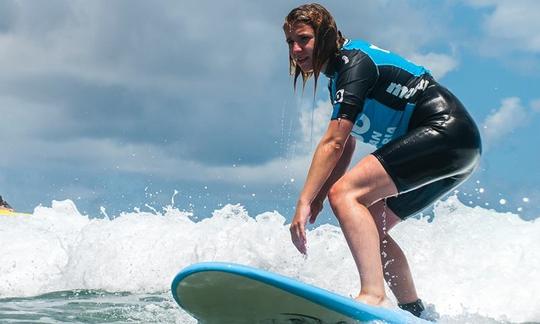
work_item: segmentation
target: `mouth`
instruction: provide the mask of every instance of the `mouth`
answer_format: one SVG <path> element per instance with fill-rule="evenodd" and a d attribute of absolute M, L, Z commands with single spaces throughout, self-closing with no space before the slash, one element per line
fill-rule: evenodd
<path fill-rule="evenodd" d="M 295 57 L 295 62 L 296 60 L 297 64 L 301 65 L 305 64 L 308 60 L 308 57 L 297 57 L 296 59 Z"/>
<path fill-rule="evenodd" d="M 311 61 L 308 55 L 305 57 L 299 57 L 295 58 L 296 63 L 304 72 L 308 72 L 312 70 Z"/>

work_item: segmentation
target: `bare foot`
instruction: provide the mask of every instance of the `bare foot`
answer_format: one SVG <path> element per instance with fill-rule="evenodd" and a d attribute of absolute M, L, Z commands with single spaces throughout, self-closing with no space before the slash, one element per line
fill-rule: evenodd
<path fill-rule="evenodd" d="M 391 302 L 387 299 L 385 295 L 381 296 L 362 294 L 360 294 L 354 299 L 363 303 L 374 306 L 387 307 L 385 308 L 391 307 Z"/>

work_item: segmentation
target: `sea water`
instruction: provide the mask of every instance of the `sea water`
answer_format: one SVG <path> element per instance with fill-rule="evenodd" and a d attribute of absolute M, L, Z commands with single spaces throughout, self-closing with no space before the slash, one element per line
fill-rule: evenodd
<path fill-rule="evenodd" d="M 286 218 L 274 210 L 253 216 L 242 205 L 227 205 L 209 215 L 197 215 L 168 206 L 161 211 L 123 213 L 113 218 L 94 218 L 80 214 L 72 201 L 53 201 L 51 207 L 38 206 L 31 216 L 0 217 L 0 323 L 197 323 L 179 308 L 169 292 L 171 281 L 179 270 L 195 262 L 212 261 L 234 262 L 276 272 L 348 296 L 355 296 L 358 292 L 358 275 L 340 228 L 330 224 L 320 224 L 308 232 L 308 258 L 301 256 L 291 244 Z M 391 234 L 404 250 L 408 258 L 420 296 L 425 302 L 434 306 L 441 323 L 499 323 L 540 322 L 540 221 L 524 221 L 518 215 L 465 205 L 453 196 L 437 204 L 429 217 L 407 220 L 392 229 Z"/>

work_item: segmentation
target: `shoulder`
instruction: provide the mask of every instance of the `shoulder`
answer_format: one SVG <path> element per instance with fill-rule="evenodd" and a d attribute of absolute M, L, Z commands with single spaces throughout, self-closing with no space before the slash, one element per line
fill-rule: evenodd
<path fill-rule="evenodd" d="M 378 74 L 377 66 L 367 53 L 358 48 L 348 48 L 342 47 L 337 53 L 334 59 L 332 73 L 334 78 L 348 78 L 351 76 L 357 76 L 361 75 L 364 77 L 376 77 Z"/>
<path fill-rule="evenodd" d="M 428 69 L 409 60 L 393 52 L 362 40 L 352 40 L 346 42 L 343 46 L 342 50 L 348 50 L 359 51 L 369 58 L 378 69 L 385 67 L 392 67 L 404 70 L 416 76 L 418 76 L 426 73 L 430 73 Z"/>

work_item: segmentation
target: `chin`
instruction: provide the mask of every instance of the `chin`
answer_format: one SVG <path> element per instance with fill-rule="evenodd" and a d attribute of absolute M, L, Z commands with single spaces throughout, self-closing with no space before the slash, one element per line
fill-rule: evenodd
<path fill-rule="evenodd" d="M 313 72 L 313 68 L 311 66 L 309 67 L 303 68 L 305 67 L 300 66 L 301 70 L 305 73 L 311 73 Z"/>

